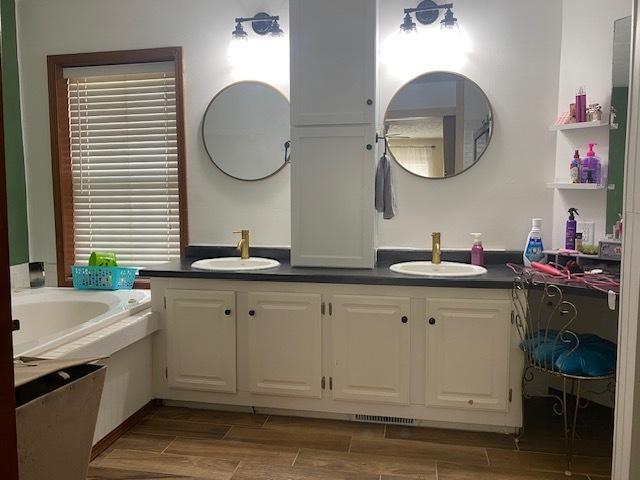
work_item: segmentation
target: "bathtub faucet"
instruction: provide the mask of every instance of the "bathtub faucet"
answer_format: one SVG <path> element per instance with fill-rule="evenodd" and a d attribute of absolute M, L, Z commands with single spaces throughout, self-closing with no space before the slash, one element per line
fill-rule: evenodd
<path fill-rule="evenodd" d="M 44 262 L 29 262 L 29 270 L 30 288 L 39 288 L 45 286 L 45 271 Z"/>

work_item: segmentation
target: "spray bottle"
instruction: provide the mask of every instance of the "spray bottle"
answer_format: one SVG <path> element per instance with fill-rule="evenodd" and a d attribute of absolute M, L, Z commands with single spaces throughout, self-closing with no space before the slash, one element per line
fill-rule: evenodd
<path fill-rule="evenodd" d="M 568 211 L 569 217 L 566 223 L 565 248 L 569 250 L 575 250 L 576 246 L 577 223 L 575 219 L 575 215 L 579 215 L 577 208 L 570 208 Z"/>

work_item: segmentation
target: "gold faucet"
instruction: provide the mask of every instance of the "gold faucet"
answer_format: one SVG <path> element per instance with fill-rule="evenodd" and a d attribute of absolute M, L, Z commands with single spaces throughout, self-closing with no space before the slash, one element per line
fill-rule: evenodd
<path fill-rule="evenodd" d="M 241 239 L 238 241 L 237 248 L 241 253 L 241 259 L 245 260 L 250 258 L 249 251 L 249 230 L 243 230 L 239 231 L 236 231 L 232 233 L 241 234 Z"/>
<path fill-rule="evenodd" d="M 436 265 L 441 263 L 441 232 L 432 232 L 432 264 L 436 264 Z"/>

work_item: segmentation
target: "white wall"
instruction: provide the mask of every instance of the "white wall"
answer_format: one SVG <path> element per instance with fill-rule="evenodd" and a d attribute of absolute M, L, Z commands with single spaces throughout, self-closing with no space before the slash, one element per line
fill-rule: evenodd
<path fill-rule="evenodd" d="M 289 167 L 274 176 L 261 182 L 240 182 L 224 175 L 211 163 L 204 150 L 200 137 L 201 119 L 210 100 L 224 86 L 241 79 L 232 70 L 227 58 L 227 51 L 236 16 L 250 16 L 262 10 L 280 15 L 282 29 L 288 31 L 288 0 L 67 0 L 20 0 L 17 5 L 22 92 L 24 137 L 28 182 L 31 257 L 55 263 L 55 245 L 49 134 L 46 56 L 52 54 L 174 46 L 184 46 L 188 186 L 188 200 L 191 242 L 202 244 L 231 244 L 236 238 L 231 231 L 250 227 L 254 244 L 288 245 L 290 236 L 289 189 Z M 288 81 L 274 85 L 288 95 Z"/>
<path fill-rule="evenodd" d="M 595 95 L 598 90 L 583 79 L 610 76 L 611 39 L 607 29 L 613 24 L 604 18 L 625 16 L 620 6 L 599 7 L 598 14 L 584 13 L 588 33 L 589 49 L 584 48 L 584 34 L 565 35 L 564 59 L 563 74 L 559 76 L 562 17 L 557 0 L 530 2 L 502 0 L 456 0 L 455 12 L 470 40 L 470 51 L 462 58 L 428 54 L 435 45 L 440 52 L 443 41 L 424 45 L 424 54 L 410 57 L 399 69 L 382 63 L 379 75 L 381 116 L 396 89 L 415 75 L 434 69 L 456 70 L 471 78 L 485 90 L 494 108 L 495 132 L 491 145 L 479 163 L 464 174 L 448 180 L 424 180 L 396 168 L 399 215 L 392 221 L 379 221 L 379 246 L 426 247 L 430 231 L 442 231 L 445 248 L 469 248 L 471 241 L 468 232 L 483 231 L 487 248 L 521 249 L 533 216 L 544 218 L 546 239 L 550 244 L 554 197 L 545 184 L 553 179 L 556 154 L 556 135 L 547 131 L 558 112 L 558 77 L 563 92 L 573 93 L 575 82 L 568 78 L 568 72 L 575 72 Z M 226 54 L 234 17 L 264 10 L 283 16 L 283 30 L 288 31 L 287 0 L 55 0 L 19 0 L 18 21 L 25 145 L 27 167 L 32 258 L 55 262 L 55 256 L 46 75 L 46 54 L 182 45 L 185 49 L 188 177 L 191 243 L 230 244 L 236 239 L 230 232 L 241 227 L 251 228 L 254 245 L 288 245 L 290 236 L 289 168 L 266 181 L 243 183 L 225 176 L 211 164 L 202 147 L 199 134 L 201 118 L 211 97 L 226 85 L 239 79 L 231 70 Z M 398 30 L 406 0 L 385 0 L 380 2 L 380 36 L 382 41 Z M 584 2 L 598 6 L 596 1 L 564 0 L 578 9 Z M 567 54 L 579 47 L 589 51 L 580 56 Z M 275 85 L 287 93 L 286 81 Z M 627 0 L 616 0 L 615 4 L 628 4 Z M 575 20 L 565 18 L 565 27 Z"/>
<path fill-rule="evenodd" d="M 575 101 L 576 89 L 585 85 L 587 93 L 587 103 L 599 103 L 604 106 L 605 115 L 609 112 L 612 84 L 612 62 L 614 21 L 632 14 L 632 0 L 563 0 L 563 10 L 562 45 L 558 103 L 558 114 L 569 110 L 569 104 Z M 606 226 L 606 189 L 596 191 L 555 191 L 554 198 L 553 248 L 564 248 L 565 224 L 568 217 L 567 211 L 571 206 L 579 209 L 581 221 L 595 221 L 596 233 L 596 240 L 603 238 Z M 606 162 L 608 155 L 609 132 L 606 127 L 584 131 L 559 132 L 553 135 L 558 135 L 556 158 L 556 179 L 569 178 L 569 168 L 575 149 L 579 149 L 581 156 L 585 156 L 588 148 L 587 143 L 595 142 L 599 144 L 595 149 L 598 155 Z M 606 164 L 602 171 L 606 172 Z"/>
<path fill-rule="evenodd" d="M 397 30 L 402 18 L 402 9 L 409 5 L 405 0 L 385 0 L 380 2 L 380 37 L 383 48 L 382 63 L 379 75 L 381 118 L 393 94 L 403 83 L 425 71 L 442 69 L 460 72 L 473 80 L 486 92 L 494 110 L 495 130 L 491 144 L 479 163 L 463 174 L 447 180 L 425 180 L 396 167 L 399 215 L 391 221 L 379 221 L 379 246 L 430 247 L 431 231 L 442 231 L 444 248 L 470 248 L 472 240 L 468 232 L 483 232 L 485 248 L 522 249 L 533 217 L 543 217 L 550 238 L 552 199 L 544 184 L 553 176 L 555 138 L 548 133 L 548 124 L 555 114 L 560 54 L 561 19 L 557 0 L 531 2 L 500 0 L 455 0 L 455 13 L 464 31 L 468 34 L 470 47 L 466 58 L 452 58 L 448 55 L 437 55 L 442 43 L 426 41 L 421 55 L 412 55 L 402 59 L 403 64 L 389 66 L 385 59 L 384 45 Z"/>

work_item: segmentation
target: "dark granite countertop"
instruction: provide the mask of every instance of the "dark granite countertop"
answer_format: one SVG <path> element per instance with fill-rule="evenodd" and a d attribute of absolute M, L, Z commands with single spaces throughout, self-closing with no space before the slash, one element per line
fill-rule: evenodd
<path fill-rule="evenodd" d="M 518 263 L 521 258 L 521 252 L 485 252 L 487 273 L 476 277 L 443 278 L 410 276 L 393 272 L 389 269 L 390 265 L 404 261 L 424 260 L 430 258 L 430 252 L 410 250 L 379 250 L 377 266 L 372 269 L 326 268 L 314 267 L 294 267 L 289 263 L 289 249 L 271 248 L 251 248 L 251 256 L 277 259 L 282 265 L 272 269 L 249 272 L 234 272 L 204 271 L 191 268 L 191 264 L 198 259 L 232 256 L 238 256 L 233 247 L 221 247 L 189 246 L 185 258 L 161 265 L 146 268 L 140 271 L 141 276 L 153 278 L 188 278 L 256 281 L 381 285 L 464 288 L 511 289 L 515 278 L 514 272 L 506 266 L 507 262 Z M 576 286 L 566 286 L 567 293 L 572 293 L 603 298 L 606 294 L 588 288 Z M 442 254 L 443 261 L 453 261 L 469 263 L 469 253 L 456 251 L 446 252 Z"/>

